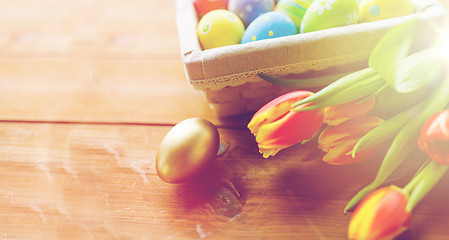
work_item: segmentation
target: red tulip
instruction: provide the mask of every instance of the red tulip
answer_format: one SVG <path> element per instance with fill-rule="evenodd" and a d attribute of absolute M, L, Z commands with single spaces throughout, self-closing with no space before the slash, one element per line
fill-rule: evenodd
<path fill-rule="evenodd" d="M 366 197 L 359 205 L 354 212 L 350 221 L 348 232 L 348 239 L 374 240 L 383 239 L 381 240 L 393 239 L 411 226 L 411 213 L 405 210 L 407 205 L 409 196 L 407 192 L 395 186 L 391 185 L 391 186 L 382 188 L 375 191 Z"/>
<path fill-rule="evenodd" d="M 429 156 L 434 160 L 439 163 L 449 165 L 449 110 L 444 110 L 433 115 L 429 118 L 423 126 L 421 130 L 420 137 L 418 141 L 419 147 Z"/>
<path fill-rule="evenodd" d="M 257 111 L 247 126 L 255 136 L 261 153 L 266 158 L 274 155 L 281 150 L 300 142 L 310 139 L 321 126 L 323 122 L 323 115 L 322 110 L 299 111 L 295 111 L 291 107 L 292 104 L 304 99 L 313 94 L 312 92 L 300 90 L 285 94 L 273 100 Z M 301 109 L 311 104 L 303 104 L 294 109 Z"/>
<path fill-rule="evenodd" d="M 324 122 L 330 125 L 337 125 L 342 123 L 347 120 L 351 119 L 358 118 L 365 116 L 369 111 L 373 109 L 375 102 L 374 98 L 369 100 L 360 102 L 360 99 L 346 103 L 338 105 L 327 107 L 324 110 Z"/>
<path fill-rule="evenodd" d="M 368 132 L 376 127 L 384 121 L 379 118 L 371 116 L 364 116 L 366 117 L 357 118 L 348 120 L 338 125 L 326 127 L 319 136 L 318 141 L 318 146 L 327 154 L 322 158 L 325 162 L 336 165 L 341 165 L 350 164 L 367 160 L 373 156 L 382 148 L 382 144 L 359 151 L 354 158 L 348 153 L 352 151 L 359 139 Z"/>

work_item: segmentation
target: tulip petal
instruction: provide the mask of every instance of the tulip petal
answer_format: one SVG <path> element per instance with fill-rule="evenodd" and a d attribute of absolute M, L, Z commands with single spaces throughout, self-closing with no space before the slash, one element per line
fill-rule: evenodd
<path fill-rule="evenodd" d="M 375 104 L 375 100 L 373 99 L 361 102 L 358 98 L 357 100 L 350 102 L 338 105 L 328 107 L 324 109 L 324 122 L 330 125 L 337 125 L 347 120 L 357 118 L 364 116 L 373 108 Z"/>
<path fill-rule="evenodd" d="M 408 193 L 401 189 L 395 186 L 389 186 L 377 190 L 366 197 L 359 205 L 355 211 L 351 219 L 348 230 L 348 239 L 393 239 L 410 227 L 411 221 L 411 213 L 405 210 L 408 200 Z"/>
<path fill-rule="evenodd" d="M 366 160 L 375 155 L 375 151 L 381 150 L 381 145 L 374 145 L 371 147 L 359 152 L 356 157 L 350 156 L 347 153 L 352 151 L 354 147 L 360 138 L 383 122 L 383 120 L 379 118 L 371 116 L 367 116 L 359 118 L 353 119 L 344 122 L 338 125 L 326 127 L 321 133 L 318 139 L 318 144 L 320 149 L 328 153 L 323 157 L 323 161 L 332 164 L 350 164 Z"/>
<path fill-rule="evenodd" d="M 322 124 L 322 115 L 320 111 L 310 111 L 301 113 L 297 112 L 291 112 L 274 122 L 268 123 L 261 126 L 256 137 L 256 141 L 265 145 L 272 145 L 289 146 L 311 138 L 314 134 L 320 127 Z"/>
<path fill-rule="evenodd" d="M 253 116 L 247 127 L 251 130 L 252 133 L 256 133 L 259 127 L 265 124 L 270 123 L 276 120 L 286 114 L 291 110 L 291 105 L 295 102 L 307 98 L 314 93 L 307 91 L 303 91 L 299 90 L 301 91 L 296 91 L 285 94 L 278 97 L 274 99 L 265 105 L 256 112 Z"/>
<path fill-rule="evenodd" d="M 278 146 L 273 146 L 273 148 L 267 147 L 262 146 L 264 145 L 259 145 L 259 152 L 262 154 L 264 158 L 268 158 L 268 157 L 276 155 L 279 151 L 287 147 L 289 146 L 282 147 Z"/>
<path fill-rule="evenodd" d="M 339 144 L 332 148 L 325 149 L 321 148 L 324 151 L 328 153 L 323 157 L 323 161 L 330 164 L 336 165 L 340 165 L 351 164 L 357 162 L 356 159 L 351 156 L 346 155 L 347 152 L 351 151 L 351 150 L 357 141 L 357 139 L 353 139 L 351 140 L 343 141 L 339 143 Z"/>
<path fill-rule="evenodd" d="M 307 91 L 295 91 L 283 95 L 269 102 L 258 111 L 256 113 L 248 124 L 248 127 L 255 136 L 259 147 L 259 151 L 266 157 L 273 156 L 282 149 L 311 138 L 320 128 L 322 124 L 323 118 L 322 110 L 318 110 L 301 112 L 292 111 L 291 105 L 295 102 L 308 97 L 314 93 Z M 301 108 L 311 104 L 309 103 L 296 108 Z"/>
<path fill-rule="evenodd" d="M 434 160 L 441 164 L 449 164 L 449 110 L 444 110 L 446 111 L 441 111 L 431 116 L 426 122 L 423 126 L 420 135 L 418 142 L 419 147 L 429 156 Z"/>
<path fill-rule="evenodd" d="M 384 145 L 382 144 L 376 145 L 372 147 L 359 152 L 355 157 L 348 153 L 352 150 L 358 139 L 353 139 L 349 140 L 343 141 L 334 147 L 326 150 L 328 151 L 322 150 L 328 153 L 323 157 L 323 161 L 329 164 L 336 165 L 346 165 L 366 161 L 377 156 L 382 149 Z"/>

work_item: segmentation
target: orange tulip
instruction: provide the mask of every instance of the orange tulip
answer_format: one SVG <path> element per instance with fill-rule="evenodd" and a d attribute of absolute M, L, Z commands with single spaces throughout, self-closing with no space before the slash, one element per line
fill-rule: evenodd
<path fill-rule="evenodd" d="M 427 155 L 437 162 L 441 164 L 449 165 L 449 110 L 445 110 L 437 113 L 431 116 L 422 127 L 418 144 L 421 149 L 427 153 Z"/>
<path fill-rule="evenodd" d="M 342 123 L 350 119 L 359 118 L 365 116 L 369 111 L 373 109 L 375 102 L 374 98 L 369 100 L 360 102 L 360 99 L 346 103 L 328 107 L 324 108 L 324 123 L 331 125 L 337 125 Z"/>
<path fill-rule="evenodd" d="M 352 151 L 359 139 L 368 132 L 376 127 L 384 121 L 379 118 L 371 116 L 364 116 L 366 117 L 357 118 L 348 120 L 338 125 L 326 127 L 321 133 L 318 139 L 318 146 L 327 154 L 322 158 L 325 162 L 336 165 L 344 165 L 364 161 L 370 158 L 381 149 L 383 145 L 379 144 L 373 147 L 362 150 L 357 153 L 354 158 L 348 153 Z"/>
<path fill-rule="evenodd" d="M 393 239 L 409 228 L 411 224 L 411 213 L 405 210 L 407 205 L 409 196 L 407 192 L 395 186 L 391 185 L 391 186 L 378 189 L 366 197 L 359 205 L 354 212 L 350 221 L 348 232 L 348 239 L 374 240 L 383 239 L 381 240 Z"/>
<path fill-rule="evenodd" d="M 247 126 L 255 136 L 259 147 L 259 150 L 265 158 L 273 156 L 281 150 L 300 142 L 310 139 L 321 126 L 323 122 L 323 115 L 322 110 L 300 111 L 295 111 L 291 107 L 292 104 L 304 99 L 313 94 L 312 92 L 300 90 L 285 94 L 271 101 L 257 111 Z M 296 110 L 310 105 L 311 104 L 304 104 L 295 108 Z"/>

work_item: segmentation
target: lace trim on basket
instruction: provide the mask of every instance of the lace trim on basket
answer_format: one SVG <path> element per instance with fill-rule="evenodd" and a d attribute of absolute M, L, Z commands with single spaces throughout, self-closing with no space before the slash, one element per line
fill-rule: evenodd
<path fill-rule="evenodd" d="M 228 87 L 238 86 L 248 82 L 263 81 L 256 75 L 261 73 L 265 74 L 278 75 L 297 74 L 306 72 L 311 70 L 318 71 L 324 70 L 330 67 L 337 66 L 359 61 L 366 60 L 369 55 L 368 51 L 367 53 L 360 53 L 329 58 L 320 59 L 315 61 L 302 62 L 298 63 L 274 67 L 265 68 L 261 69 L 238 73 L 226 75 L 218 77 L 203 79 L 190 79 L 189 82 L 195 89 L 202 90 L 210 89 L 211 90 L 216 90 Z"/>

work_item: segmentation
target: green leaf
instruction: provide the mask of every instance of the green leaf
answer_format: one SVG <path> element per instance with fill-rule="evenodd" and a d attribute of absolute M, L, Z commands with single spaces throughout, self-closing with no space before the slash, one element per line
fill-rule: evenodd
<path fill-rule="evenodd" d="M 383 94 L 386 90 L 390 88 L 390 86 L 386 83 L 383 84 L 383 85 L 374 92 L 364 98 L 359 102 L 358 102 L 359 104 L 363 103 L 372 99 L 375 99 Z"/>
<path fill-rule="evenodd" d="M 381 75 L 395 90 L 401 93 L 405 93 L 413 91 L 423 86 L 429 78 L 426 77 L 441 66 L 444 62 L 443 55 L 440 50 L 440 46 L 430 47 L 408 57 L 405 57 L 408 55 L 416 34 L 416 27 L 419 22 L 418 17 L 390 29 L 376 46 L 371 54 L 368 65 Z M 423 22 L 429 29 L 434 29 L 432 25 Z M 439 35 L 435 29 L 435 39 L 438 39 Z"/>
<path fill-rule="evenodd" d="M 406 207 L 406 211 L 411 212 L 415 207 L 430 191 L 438 182 L 441 178 L 447 171 L 449 167 L 448 165 L 441 165 L 436 162 L 432 160 L 423 170 L 419 172 L 405 188 L 408 190 L 411 188 L 411 193 Z"/>
<path fill-rule="evenodd" d="M 418 169 L 422 168 L 422 165 L 428 160 L 428 156 L 420 149 L 419 148 L 415 148 L 400 166 L 386 179 L 383 185 L 402 179 L 405 176 L 413 171 L 415 171 Z"/>
<path fill-rule="evenodd" d="M 347 204 L 344 210 L 345 215 L 348 212 L 353 210 L 357 205 L 359 203 L 368 195 L 375 190 L 379 186 L 376 186 L 374 182 L 371 182 L 357 193 Z"/>
<path fill-rule="evenodd" d="M 416 140 L 418 135 L 416 130 L 417 130 L 416 124 L 412 124 L 415 126 L 407 126 L 402 129 L 395 138 L 387 152 L 387 153 L 375 178 L 368 186 L 359 191 L 353 199 L 351 199 L 345 208 L 345 212 L 354 208 L 364 197 L 384 183 L 388 178 L 405 159 L 411 153 L 414 148 L 414 142 L 416 146 Z"/>
<path fill-rule="evenodd" d="M 422 103 L 398 114 L 395 116 L 385 121 L 367 133 L 361 138 L 359 140 L 354 147 L 352 151 L 352 156 L 355 157 L 356 153 L 368 148 L 372 147 L 389 139 L 395 136 L 422 108 L 423 103 Z"/>
<path fill-rule="evenodd" d="M 392 87 L 396 89 L 396 79 L 397 69 L 401 61 L 408 53 L 412 43 L 414 34 L 413 30 L 417 23 L 417 17 L 411 20 L 394 27 L 387 32 L 378 43 L 371 53 L 369 60 L 368 65 L 384 78 Z"/>
<path fill-rule="evenodd" d="M 395 88 L 397 92 L 404 93 L 408 93 L 419 89 L 425 85 L 430 78 L 428 76 L 432 74 L 444 64 L 439 48 L 433 47 L 434 48 L 429 48 L 412 55 L 401 60 L 396 72 L 395 81 Z"/>
<path fill-rule="evenodd" d="M 354 83 L 349 85 L 344 88 L 334 92 L 332 89 L 324 94 L 320 91 L 317 93 L 292 105 L 292 108 L 308 102 L 313 102 L 314 104 L 304 108 L 298 109 L 298 111 L 305 111 L 315 109 L 320 109 L 325 107 L 337 105 L 345 103 L 362 98 L 371 94 L 376 91 L 383 86 L 385 82 L 383 80 L 379 75 L 375 74 L 375 75 L 362 79 Z M 317 98 L 313 96 L 318 95 Z"/>
<path fill-rule="evenodd" d="M 348 203 L 344 209 L 344 213 L 346 213 L 353 210 L 357 205 L 360 202 L 369 194 L 374 191 L 378 188 L 400 179 L 411 171 L 418 169 L 424 160 L 428 158 L 419 148 L 414 148 L 412 152 L 410 153 L 402 164 L 400 164 L 400 167 L 389 176 L 381 183 L 373 181 L 360 190 Z"/>
<path fill-rule="evenodd" d="M 306 103 L 313 102 L 316 104 L 323 102 L 329 99 L 329 97 L 357 83 L 359 83 L 365 79 L 377 75 L 374 70 L 370 69 L 371 68 L 368 68 L 355 72 L 345 76 L 330 84 L 316 93 L 292 105 L 292 108 Z"/>
<path fill-rule="evenodd" d="M 412 92 L 406 93 L 400 93 L 390 87 L 386 88 L 376 99 L 376 103 L 374 107 L 370 112 L 369 115 L 377 116 L 384 119 L 388 119 L 422 102 L 427 98 L 431 96 L 435 91 L 435 89 L 439 87 L 441 83 L 441 78 L 435 77 L 431 77 L 426 85 Z"/>
<path fill-rule="evenodd" d="M 378 187 L 386 181 L 396 169 L 417 146 L 417 142 L 421 128 L 427 119 L 433 114 L 444 109 L 449 102 L 449 94 L 447 94 L 447 89 L 449 89 L 449 76 L 446 76 L 434 95 L 426 100 L 420 107 L 420 115 L 415 117 L 413 121 L 409 121 L 399 132 L 394 139 L 388 151 L 374 180 L 357 194 L 354 198 L 350 200 L 344 211 L 353 209 L 358 202 L 364 198 L 369 192 Z"/>
<path fill-rule="evenodd" d="M 435 113 L 444 109 L 444 107 L 449 103 L 449 94 L 447 94 L 447 89 L 449 89 L 449 77 L 446 77 L 435 95 L 425 101 L 425 102 L 420 108 L 422 109 L 421 114 L 405 125 L 399 132 L 395 138 L 384 159 L 375 180 L 373 181 L 381 183 L 389 176 L 404 159 L 404 156 L 408 155 L 413 147 L 413 146 L 417 146 L 417 142 L 422 125 Z"/>
<path fill-rule="evenodd" d="M 340 74 L 318 77 L 310 78 L 292 79 L 282 78 L 278 78 L 263 74 L 259 74 L 258 76 L 264 80 L 271 83 L 271 84 L 283 87 L 294 88 L 302 88 L 321 87 L 326 86 L 332 83 L 348 74 L 349 73 L 340 73 Z"/>
<path fill-rule="evenodd" d="M 368 96 L 374 92 L 375 92 L 384 85 L 384 81 L 382 79 L 378 74 L 368 79 L 359 82 L 347 87 L 347 88 L 340 91 L 329 97 L 321 102 L 302 108 L 295 110 L 296 111 L 305 111 L 317 109 L 321 109 L 327 107 L 342 104 L 356 100 Z"/>

